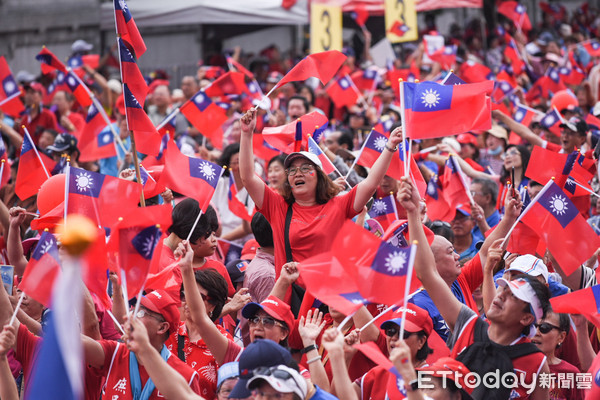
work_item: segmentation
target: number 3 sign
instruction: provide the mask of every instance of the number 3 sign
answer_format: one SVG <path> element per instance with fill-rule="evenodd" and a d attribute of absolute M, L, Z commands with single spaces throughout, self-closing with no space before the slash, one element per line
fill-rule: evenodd
<path fill-rule="evenodd" d="M 386 36 L 390 42 L 395 43 L 418 40 L 417 16 L 416 9 L 416 0 L 385 0 L 385 18 Z"/>
<path fill-rule="evenodd" d="M 315 53 L 332 50 L 342 50 L 342 11 L 340 6 L 335 6 L 313 3 L 311 5 L 310 43 L 310 52 Z"/>

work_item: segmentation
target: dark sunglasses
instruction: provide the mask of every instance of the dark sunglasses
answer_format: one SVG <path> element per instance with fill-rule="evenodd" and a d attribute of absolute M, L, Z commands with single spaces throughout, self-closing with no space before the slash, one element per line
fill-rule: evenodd
<path fill-rule="evenodd" d="M 548 333 L 554 329 L 561 331 L 561 328 L 552 324 L 545 322 L 544 323 L 538 324 L 535 325 L 538 330 L 543 334 L 547 334 Z"/>
<path fill-rule="evenodd" d="M 276 367 L 259 367 L 253 370 L 253 375 L 255 376 L 259 375 L 268 376 L 272 376 L 276 378 L 285 380 L 289 379 L 293 379 L 293 376 L 287 371 L 280 369 Z"/>
<path fill-rule="evenodd" d="M 399 335 L 400 328 L 390 327 L 385 329 L 385 335 L 391 338 L 392 338 L 398 335 Z M 404 331 L 403 336 L 403 340 L 407 340 L 410 336 L 414 334 L 413 332 Z"/>

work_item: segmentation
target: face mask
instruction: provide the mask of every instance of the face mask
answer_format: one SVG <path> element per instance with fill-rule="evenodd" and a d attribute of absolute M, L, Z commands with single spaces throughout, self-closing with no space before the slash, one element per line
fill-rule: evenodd
<path fill-rule="evenodd" d="M 500 145 L 494 149 L 489 149 L 487 153 L 492 156 L 496 156 L 502 153 L 503 149 L 503 146 Z"/>

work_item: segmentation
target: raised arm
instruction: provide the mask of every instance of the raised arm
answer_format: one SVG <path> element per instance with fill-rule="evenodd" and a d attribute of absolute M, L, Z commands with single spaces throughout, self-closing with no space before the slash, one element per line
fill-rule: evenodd
<path fill-rule="evenodd" d="M 485 240 L 481 248 L 479 253 L 482 265 L 485 265 L 488 249 L 497 239 L 504 238 L 516 221 L 521 212 L 522 204 L 518 192 L 516 192 L 516 198 L 507 197 L 505 203 L 505 214 L 497 226 L 489 235 Z"/>
<path fill-rule="evenodd" d="M 418 279 L 420 280 L 451 330 L 453 329 L 460 310 L 462 305 L 456 298 L 437 270 L 433 253 L 429 245 L 423 229 L 420 217 L 420 198 L 417 191 L 408 178 L 402 177 L 398 199 L 407 212 L 410 236 L 411 241 L 418 240 L 417 251 L 414 263 L 414 270 Z"/>
<path fill-rule="evenodd" d="M 299 319 L 298 331 L 301 337 L 304 348 L 311 346 L 316 345 L 316 340 L 323 329 L 325 325 L 322 312 L 309 310 L 307 313 L 306 318 L 303 316 Z M 328 392 L 330 391 L 330 383 L 317 348 L 316 347 L 306 353 L 308 367 L 311 377 L 311 381 L 322 389 Z"/>
<path fill-rule="evenodd" d="M 10 226 L 7 238 L 7 246 L 8 258 L 12 266 L 14 266 L 16 275 L 21 276 L 24 274 L 27 263 L 27 261 L 23 254 L 23 248 L 21 240 L 21 228 L 20 228 L 26 217 L 26 210 L 20 207 L 12 207 L 9 211 L 9 222 Z"/>
<path fill-rule="evenodd" d="M 501 246 L 503 239 L 497 239 L 488 250 L 487 259 L 484 265 L 483 274 L 482 292 L 483 300 L 483 310 L 485 314 L 490 307 L 494 298 L 496 289 L 494 279 L 494 271 L 495 267 L 502 259 L 503 250 Z"/>
<path fill-rule="evenodd" d="M 324 334 L 322 338 L 322 344 L 328 353 L 333 377 L 332 384 L 336 398 L 347 400 L 359 400 L 360 389 L 357 384 L 353 384 L 349 376 L 344 356 L 344 339 L 342 334 L 335 328 L 329 328 Z"/>
<path fill-rule="evenodd" d="M 16 330 L 13 326 L 5 325 L 0 337 L 0 398 L 4 400 L 18 400 L 19 398 L 17 388 L 6 356 L 9 350 L 15 347 L 16 341 Z"/>
<path fill-rule="evenodd" d="M 245 187 L 255 204 L 259 209 L 262 207 L 266 185 L 255 173 L 254 166 L 254 162 L 253 147 L 252 143 L 253 139 L 253 134 L 256 124 L 256 109 L 250 109 L 241 119 L 241 131 L 239 159 L 240 176 Z"/>
<path fill-rule="evenodd" d="M 545 141 L 537 135 L 526 126 L 516 121 L 510 117 L 503 113 L 497 110 L 492 111 L 492 116 L 504 124 L 512 131 L 532 145 L 535 145 L 543 147 Z"/>
<path fill-rule="evenodd" d="M 357 189 L 354 202 L 354 210 L 359 213 L 367 203 L 375 191 L 388 170 L 392 158 L 395 154 L 395 150 L 402 141 L 402 127 L 397 127 L 391 134 L 385 148 L 372 167 L 367 177 L 357 185 Z"/>

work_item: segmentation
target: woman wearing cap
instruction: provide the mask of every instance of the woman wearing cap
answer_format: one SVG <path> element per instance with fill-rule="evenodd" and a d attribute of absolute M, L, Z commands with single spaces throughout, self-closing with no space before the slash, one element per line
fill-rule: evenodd
<path fill-rule="evenodd" d="M 298 262 L 316 254 L 329 250 L 335 233 L 340 229 L 346 219 L 352 218 L 360 212 L 373 194 L 388 168 L 397 146 L 401 141 L 401 129 L 394 129 L 384 151 L 372 168 L 368 177 L 346 194 L 337 197 L 339 190 L 321 169 L 321 162 L 314 154 L 306 152 L 298 152 L 290 154 L 285 161 L 287 176 L 282 195 L 272 190 L 255 174 L 252 150 L 252 138 L 256 120 L 256 111 L 250 110 L 242 118 L 242 135 L 240 145 L 240 173 L 243 183 L 260 211 L 269 221 L 273 229 L 275 241 L 275 265 L 278 276 L 285 261 L 290 261 L 286 255 L 285 238 L 285 224 L 287 218 L 290 222 L 288 234 L 292 260 Z M 292 213 L 286 218 L 289 209 Z"/>

